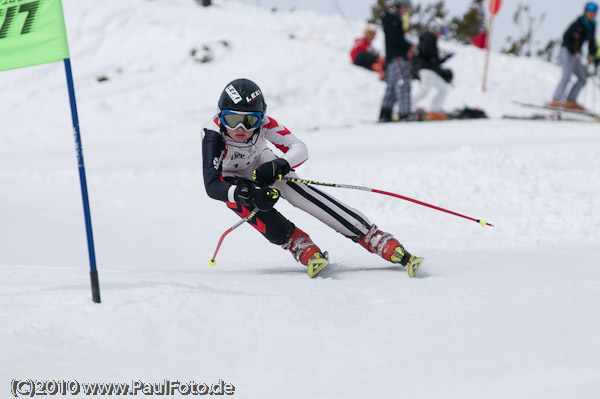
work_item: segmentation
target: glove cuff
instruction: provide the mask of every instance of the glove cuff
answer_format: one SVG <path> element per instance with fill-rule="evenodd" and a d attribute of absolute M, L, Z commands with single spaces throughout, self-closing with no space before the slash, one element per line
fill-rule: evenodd
<path fill-rule="evenodd" d="M 291 168 L 291 167 L 288 161 L 283 158 L 278 158 L 273 161 L 274 165 L 275 164 L 278 174 L 280 174 L 284 175 L 290 172 Z"/>
<path fill-rule="evenodd" d="M 253 203 L 251 196 L 250 188 L 246 186 L 244 186 L 238 185 L 235 190 L 234 195 L 235 202 L 247 207 L 252 207 Z"/>

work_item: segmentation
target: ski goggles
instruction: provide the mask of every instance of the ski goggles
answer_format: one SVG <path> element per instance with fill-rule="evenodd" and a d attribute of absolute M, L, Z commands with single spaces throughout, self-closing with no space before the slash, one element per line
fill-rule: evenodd
<path fill-rule="evenodd" d="M 586 4 L 585 9 L 586 11 L 590 11 L 597 12 L 598 8 L 598 4 L 591 2 L 590 2 Z"/>
<path fill-rule="evenodd" d="M 222 110 L 220 116 L 220 120 L 222 124 L 232 130 L 236 129 L 240 127 L 247 131 L 251 131 L 257 128 L 261 125 L 263 116 L 262 112 L 241 112 L 226 110 Z"/>

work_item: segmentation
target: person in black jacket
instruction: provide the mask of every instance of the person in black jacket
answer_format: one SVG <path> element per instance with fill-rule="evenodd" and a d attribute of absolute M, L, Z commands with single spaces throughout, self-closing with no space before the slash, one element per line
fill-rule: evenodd
<path fill-rule="evenodd" d="M 433 31 L 428 31 L 422 34 L 419 39 L 418 51 L 412 60 L 412 74 L 414 78 L 421 80 L 421 90 L 419 90 L 413 99 L 413 103 L 417 103 L 424 99 L 432 89 L 436 89 L 437 93 L 433 98 L 430 110 L 434 112 L 441 112 L 443 109 L 443 103 L 448 91 L 447 87 L 452 81 L 453 77 L 453 73 L 450 69 L 442 68 L 442 64 L 454 53 L 448 53 L 441 55 L 438 46 L 438 39 L 449 31 L 447 27 L 440 21 L 436 21 L 433 27 Z"/>
<path fill-rule="evenodd" d="M 595 20 L 598 8 L 597 3 L 590 2 L 585 5 L 584 15 L 579 17 L 572 23 L 564 34 L 559 57 L 563 72 L 562 77 L 557 87 L 553 96 L 553 100 L 549 103 L 550 106 L 561 107 L 578 110 L 585 110 L 582 106 L 576 102 L 577 97 L 586 82 L 587 76 L 587 72 L 580 59 L 581 48 L 586 40 L 588 43 L 588 61 L 591 65 L 594 55 L 597 50 L 595 39 Z M 564 95 L 572 73 L 577 76 L 577 81 L 570 90 L 565 100 Z"/>
<path fill-rule="evenodd" d="M 410 63 L 408 59 L 408 55 L 411 45 L 406 39 L 403 27 L 402 15 L 410 8 L 410 1 L 405 0 L 395 2 L 393 8 L 385 12 L 382 17 L 382 24 L 385 36 L 386 66 L 386 81 L 387 85 L 382 102 L 379 119 L 380 122 L 388 122 L 392 121 L 392 112 L 395 104 L 399 103 L 399 114 L 400 120 L 406 120 L 409 116 L 411 112 L 411 76 Z"/>

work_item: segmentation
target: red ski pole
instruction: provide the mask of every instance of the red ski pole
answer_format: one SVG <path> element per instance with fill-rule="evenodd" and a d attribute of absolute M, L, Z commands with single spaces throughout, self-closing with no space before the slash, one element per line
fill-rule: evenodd
<path fill-rule="evenodd" d="M 258 208 L 255 208 L 252 212 L 232 226 L 222 234 L 218 242 L 216 249 L 212 258 L 208 262 L 208 266 L 216 266 L 216 257 L 222 243 L 225 237 L 235 229 L 244 223 L 248 221 L 258 212 Z"/>
<path fill-rule="evenodd" d="M 485 227 L 487 225 L 493 227 L 493 225 L 489 223 L 484 219 L 477 219 L 467 216 L 442 208 L 404 196 L 397 194 L 367 187 L 351 185 L 321 182 L 293 177 L 283 177 L 282 180 L 296 183 L 305 184 L 318 185 L 330 187 L 342 188 L 359 190 L 382 194 L 394 197 L 415 203 L 441 211 L 473 221 L 478 223 Z"/>

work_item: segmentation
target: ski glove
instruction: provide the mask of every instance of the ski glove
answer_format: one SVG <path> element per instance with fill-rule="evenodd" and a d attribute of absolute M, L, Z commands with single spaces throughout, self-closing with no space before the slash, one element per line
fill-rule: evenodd
<path fill-rule="evenodd" d="M 290 172 L 291 168 L 289 163 L 285 159 L 281 158 L 276 158 L 275 160 L 271 161 L 261 164 L 258 168 L 254 170 L 252 176 L 258 185 L 263 186 L 270 186 L 278 180 L 281 180 L 283 176 Z"/>
<path fill-rule="evenodd" d="M 235 191 L 235 198 L 238 203 L 250 209 L 254 209 L 255 207 L 262 211 L 267 211 L 273 208 L 273 207 L 280 197 L 280 192 L 276 189 L 269 187 L 259 187 L 255 186 L 251 187 L 243 186 L 238 186 Z"/>

